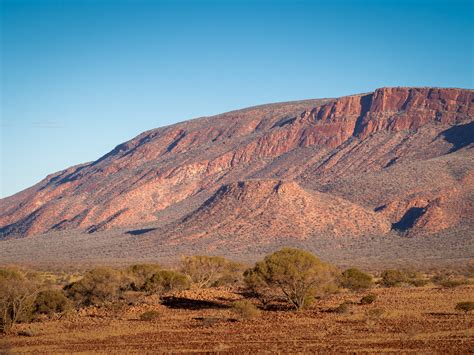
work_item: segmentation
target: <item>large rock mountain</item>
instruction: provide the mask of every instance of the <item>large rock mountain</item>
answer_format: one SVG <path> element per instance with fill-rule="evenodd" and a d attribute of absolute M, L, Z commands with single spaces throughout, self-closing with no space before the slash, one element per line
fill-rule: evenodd
<path fill-rule="evenodd" d="M 50 175 L 33 187 L 0 201 L 0 238 L 8 239 L 62 231 L 86 233 L 149 227 L 143 230 L 171 243 L 202 238 L 212 243 L 224 238 L 253 243 L 278 237 L 306 239 L 323 236 L 334 238 L 377 236 L 395 231 L 413 235 L 427 235 L 471 224 L 473 215 L 474 165 L 473 151 L 474 131 L 474 90 L 398 87 L 377 89 L 372 93 L 329 99 L 270 104 L 197 119 L 145 132 L 116 148 L 96 161 L 72 167 Z"/>

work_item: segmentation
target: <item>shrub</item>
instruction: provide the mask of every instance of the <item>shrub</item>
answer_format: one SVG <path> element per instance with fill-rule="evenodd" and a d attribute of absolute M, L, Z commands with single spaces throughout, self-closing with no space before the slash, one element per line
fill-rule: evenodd
<path fill-rule="evenodd" d="M 385 312 L 383 309 L 379 308 L 374 308 L 367 310 L 366 314 L 368 318 L 373 319 L 377 319 L 381 317 Z"/>
<path fill-rule="evenodd" d="M 26 330 L 22 330 L 18 332 L 18 336 L 27 337 L 32 337 L 36 335 L 34 331 L 30 329 L 24 329 Z"/>
<path fill-rule="evenodd" d="M 62 291 L 58 290 L 51 290 L 45 290 L 38 293 L 33 303 L 33 307 L 32 311 L 36 314 L 45 314 L 50 315 L 54 313 L 61 313 L 65 311 L 69 308 L 69 301 Z"/>
<path fill-rule="evenodd" d="M 456 277 L 440 274 L 442 275 L 437 275 L 432 278 L 431 281 L 436 285 L 441 286 L 447 288 L 452 288 L 464 285 L 469 284 L 469 281 L 465 279 L 459 278 L 454 278 Z"/>
<path fill-rule="evenodd" d="M 460 311 L 467 313 L 474 310 L 474 302 L 472 301 L 468 301 L 464 302 L 456 303 L 455 310 Z"/>
<path fill-rule="evenodd" d="M 153 275 L 148 279 L 144 282 L 143 290 L 149 293 L 156 293 L 160 295 L 167 292 L 183 290 L 189 288 L 189 280 L 185 275 L 178 272 L 167 270 L 161 270 Z"/>
<path fill-rule="evenodd" d="M 233 303 L 232 307 L 234 312 L 244 319 L 251 319 L 257 317 L 260 313 L 259 309 L 250 301 L 248 300 L 240 300 L 242 301 L 237 301 Z"/>
<path fill-rule="evenodd" d="M 335 313 L 342 314 L 348 313 L 350 309 L 351 303 L 349 302 L 343 302 L 337 307 L 333 310 Z"/>
<path fill-rule="evenodd" d="M 363 296 L 360 301 L 359 304 L 364 305 L 370 304 L 374 303 L 376 299 L 376 295 L 374 294 L 370 294 Z"/>
<path fill-rule="evenodd" d="M 410 284 L 416 287 L 421 287 L 426 286 L 429 282 L 429 280 L 416 278 L 414 279 L 409 280 L 409 281 Z"/>
<path fill-rule="evenodd" d="M 116 300 L 126 287 L 127 281 L 122 273 L 116 270 L 109 268 L 96 268 L 85 274 L 83 278 L 78 281 L 65 286 L 64 290 L 67 296 L 76 302 L 79 306 L 100 305 Z"/>
<path fill-rule="evenodd" d="M 392 269 L 388 270 L 384 270 L 381 276 L 382 277 L 381 284 L 386 287 L 392 287 L 399 286 L 399 285 L 408 281 L 408 277 L 407 276 L 403 271 L 395 269 Z"/>
<path fill-rule="evenodd" d="M 145 312 L 140 315 L 140 320 L 145 321 L 150 321 L 158 319 L 160 314 L 159 313 L 159 312 L 154 310 L 150 310 Z"/>
<path fill-rule="evenodd" d="M 200 288 L 211 287 L 229 283 L 234 283 L 239 280 L 242 273 L 242 266 L 239 264 L 217 256 L 187 256 L 182 258 L 180 271 L 189 277 L 193 284 Z"/>
<path fill-rule="evenodd" d="M 309 252 L 293 248 L 284 248 L 265 257 L 263 261 L 257 263 L 251 272 L 247 272 L 247 277 L 253 278 L 254 286 L 258 289 L 262 284 L 266 288 L 277 290 L 294 308 L 298 310 L 308 305 L 315 295 L 323 292 L 327 284 L 335 282 L 334 269 L 328 264 L 321 261 L 315 256 Z"/>
<path fill-rule="evenodd" d="M 341 286 L 353 290 L 358 290 L 370 288 L 373 284 L 372 276 L 363 272 L 355 268 L 351 268 L 344 271 L 341 276 L 340 281 Z"/>
<path fill-rule="evenodd" d="M 12 269 L 0 269 L 0 333 L 5 333 L 9 332 L 14 324 L 20 321 L 29 319 L 31 307 L 33 301 L 40 286 L 40 282 L 36 274 L 30 274 Z"/>
<path fill-rule="evenodd" d="M 134 290 L 138 290 L 142 289 L 146 280 L 150 278 L 154 274 L 161 270 L 161 266 L 157 264 L 136 264 L 130 266 L 127 270 L 131 276 L 131 288 Z"/>

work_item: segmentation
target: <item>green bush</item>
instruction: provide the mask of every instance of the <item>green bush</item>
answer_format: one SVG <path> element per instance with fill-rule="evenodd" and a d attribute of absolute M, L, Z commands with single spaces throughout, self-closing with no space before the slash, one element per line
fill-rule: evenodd
<path fill-rule="evenodd" d="M 247 300 L 241 300 L 233 303 L 232 307 L 233 311 L 237 314 L 243 319 L 251 319 L 257 317 L 260 313 L 260 311 L 251 301 Z"/>
<path fill-rule="evenodd" d="M 358 269 L 354 268 L 346 269 L 342 274 L 340 278 L 340 285 L 345 288 L 353 290 L 358 290 L 367 289 L 373 286 L 373 281 L 372 276 L 363 272 Z"/>
<path fill-rule="evenodd" d="M 374 303 L 376 299 L 376 295 L 374 294 L 369 294 L 364 296 L 360 299 L 359 304 L 364 305 L 370 304 Z"/>
<path fill-rule="evenodd" d="M 406 273 L 400 270 L 394 269 L 389 269 L 391 270 L 387 270 L 383 271 L 381 277 L 382 277 L 381 284 L 386 287 L 393 287 L 398 286 L 409 281 L 409 279 L 406 274 Z"/>
<path fill-rule="evenodd" d="M 189 288 L 190 283 L 186 275 L 182 274 L 178 272 L 167 270 L 161 270 L 153 275 L 148 279 L 144 282 L 143 290 L 150 294 L 155 293 L 160 295 L 167 292 L 183 290 Z"/>
<path fill-rule="evenodd" d="M 161 266 L 158 264 L 136 264 L 130 266 L 127 270 L 131 277 L 131 288 L 134 290 L 138 290 L 142 289 L 146 280 L 150 278 L 154 274 L 161 270 Z"/>
<path fill-rule="evenodd" d="M 37 274 L 23 272 L 15 269 L 10 269 L 4 268 L 0 270 L 0 333 L 6 333 L 10 331 L 14 324 L 21 321 L 29 320 L 31 316 L 31 306 L 35 298 L 41 283 Z"/>
<path fill-rule="evenodd" d="M 294 308 L 298 310 L 303 308 L 311 302 L 315 295 L 323 293 L 327 288 L 328 284 L 334 283 L 335 279 L 335 269 L 328 264 L 324 263 L 315 256 L 309 252 L 293 248 L 284 248 L 265 257 L 263 261 L 258 262 L 252 270 L 246 272 L 246 283 L 250 279 L 257 291 L 263 286 L 264 289 L 276 291 L 288 301 Z"/>
<path fill-rule="evenodd" d="M 226 284 L 233 284 L 241 279 L 242 271 L 242 266 L 239 264 L 228 260 L 222 257 L 214 256 L 186 256 L 182 258 L 180 271 L 189 277 L 192 283 L 198 287 L 203 288 L 219 286 Z"/>
<path fill-rule="evenodd" d="M 150 321 L 155 320 L 159 318 L 160 314 L 158 311 L 152 310 L 151 311 L 147 311 L 141 314 L 140 316 L 140 320 L 145 321 Z"/>
<path fill-rule="evenodd" d="M 474 310 L 474 302 L 472 301 L 468 301 L 464 302 L 456 303 L 455 310 L 460 311 L 462 311 L 466 313 L 470 312 Z"/>
<path fill-rule="evenodd" d="M 65 286 L 64 289 L 66 296 L 74 301 L 78 306 L 101 305 L 115 300 L 119 298 L 121 294 L 127 287 L 128 281 L 121 272 L 110 268 L 96 268 L 85 274 L 83 278 L 78 281 Z"/>
<path fill-rule="evenodd" d="M 34 301 L 32 310 L 34 314 L 45 314 L 50 315 L 54 313 L 61 313 L 67 310 L 70 306 L 69 300 L 67 298 L 61 290 L 55 290 L 51 289 L 49 290 L 45 290 L 38 293 Z"/>

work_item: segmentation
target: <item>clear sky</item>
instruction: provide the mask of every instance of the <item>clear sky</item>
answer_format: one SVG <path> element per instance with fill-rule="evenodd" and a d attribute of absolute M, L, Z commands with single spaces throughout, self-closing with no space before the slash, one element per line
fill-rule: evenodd
<path fill-rule="evenodd" d="M 473 1 L 400 0 L 356 1 L 236 1 L 44 0 L 0 0 L 1 6 L 1 197 L 8 196 L 32 185 L 51 173 L 79 163 L 95 160 L 118 144 L 131 138 L 145 130 L 192 118 L 264 103 L 322 97 L 333 97 L 369 91 L 381 86 L 412 86 L 473 87 Z"/>

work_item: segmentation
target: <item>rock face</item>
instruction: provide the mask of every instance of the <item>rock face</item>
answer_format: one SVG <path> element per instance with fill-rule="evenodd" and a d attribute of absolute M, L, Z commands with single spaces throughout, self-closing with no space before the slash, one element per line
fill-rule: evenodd
<path fill-rule="evenodd" d="M 13 196 L 1 200 L 0 219 L 0 238 L 27 236 L 63 230 L 77 230 L 91 233 L 131 225 L 165 225 L 179 222 L 182 227 L 169 229 L 167 233 L 179 237 L 180 233 L 211 234 L 223 229 L 229 234 L 248 236 L 260 233 L 276 238 L 280 235 L 308 238 L 316 234 L 339 237 L 387 233 L 390 228 L 408 233 L 430 233 L 472 222 L 473 184 L 474 90 L 427 88 L 383 88 L 371 93 L 333 99 L 315 100 L 265 105 L 184 122 L 148 131 L 119 146 L 96 161 L 72 167 L 49 176 L 36 185 Z"/>

